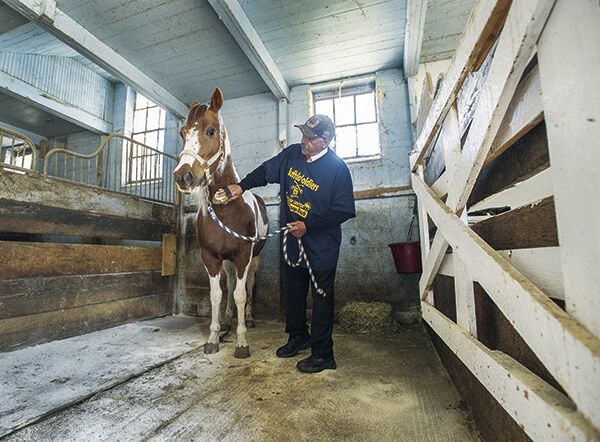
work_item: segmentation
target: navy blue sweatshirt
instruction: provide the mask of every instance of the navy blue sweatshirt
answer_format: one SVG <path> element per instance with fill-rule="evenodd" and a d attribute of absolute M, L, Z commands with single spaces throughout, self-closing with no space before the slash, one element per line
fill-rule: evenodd
<path fill-rule="evenodd" d="M 336 267 L 341 243 L 341 223 L 356 216 L 351 176 L 347 166 L 331 149 L 323 156 L 309 163 L 302 153 L 300 144 L 293 144 L 283 150 L 276 156 L 266 161 L 242 180 L 239 184 L 244 191 L 272 183 L 279 183 L 282 200 L 280 221 L 281 227 L 293 221 L 304 221 L 308 231 L 301 239 L 312 268 L 319 271 L 330 270 Z M 291 262 L 296 262 L 298 258 L 297 241 L 291 235 L 288 239 L 288 256 Z"/>

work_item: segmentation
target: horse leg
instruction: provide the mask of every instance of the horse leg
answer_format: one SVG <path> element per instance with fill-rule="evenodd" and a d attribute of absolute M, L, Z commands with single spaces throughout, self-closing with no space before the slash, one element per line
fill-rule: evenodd
<path fill-rule="evenodd" d="M 248 272 L 246 284 L 247 300 L 246 305 L 245 318 L 245 322 L 246 326 L 250 328 L 254 328 L 255 324 L 253 318 L 253 307 L 254 299 L 253 301 L 254 293 L 256 272 L 258 268 L 260 262 L 260 258 L 261 257 L 257 256 L 252 258 Z"/>
<path fill-rule="evenodd" d="M 203 259 L 210 281 L 210 289 L 211 305 L 212 309 L 211 316 L 210 334 L 207 342 L 204 347 L 204 353 L 209 354 L 215 353 L 219 351 L 220 312 L 220 305 L 222 297 L 222 291 L 220 285 L 220 270 L 222 262 L 214 258 L 207 253 L 203 253 Z"/>
<path fill-rule="evenodd" d="M 236 286 L 236 281 L 235 268 L 232 262 L 228 261 L 224 261 L 223 266 L 227 279 L 227 288 L 228 292 L 226 308 L 223 322 L 222 323 L 222 329 L 226 331 L 232 330 L 231 329 L 233 317 L 234 294 L 234 290 Z"/>
<path fill-rule="evenodd" d="M 245 307 L 247 294 L 246 293 L 246 280 L 248 275 L 248 271 L 251 265 L 252 258 L 251 247 L 250 249 L 250 254 L 245 257 L 239 255 L 236 258 L 237 278 L 236 287 L 234 291 L 234 297 L 237 309 L 237 341 L 234 356 L 237 358 L 246 358 L 250 356 L 250 351 L 246 340 Z"/>

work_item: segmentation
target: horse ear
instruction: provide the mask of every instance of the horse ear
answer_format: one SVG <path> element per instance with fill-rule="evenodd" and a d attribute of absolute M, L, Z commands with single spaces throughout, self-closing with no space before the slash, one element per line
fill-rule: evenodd
<path fill-rule="evenodd" d="M 224 99 L 223 95 L 219 88 L 215 88 L 215 89 L 211 97 L 210 107 L 212 111 L 217 112 L 221 109 L 222 105 L 223 105 Z"/>

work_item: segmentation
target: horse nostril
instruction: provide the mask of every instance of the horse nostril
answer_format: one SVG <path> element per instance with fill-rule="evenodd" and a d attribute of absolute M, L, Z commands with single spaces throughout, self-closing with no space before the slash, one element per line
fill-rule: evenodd
<path fill-rule="evenodd" d="M 183 176 L 183 180 L 186 185 L 189 186 L 191 185 L 193 181 L 193 177 L 192 173 L 188 172 L 186 172 Z"/>

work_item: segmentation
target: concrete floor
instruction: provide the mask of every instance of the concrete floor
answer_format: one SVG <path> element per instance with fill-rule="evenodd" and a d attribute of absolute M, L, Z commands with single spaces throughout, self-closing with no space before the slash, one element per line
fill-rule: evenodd
<path fill-rule="evenodd" d="M 218 354 L 205 356 L 199 346 L 175 359 L 149 369 L 143 373 L 13 433 L 7 437 L 7 441 L 79 441 L 96 440 L 119 441 L 175 440 L 192 441 L 295 441 L 299 440 L 414 441 L 465 441 L 476 440 L 459 398 L 448 378 L 427 335 L 420 329 L 409 329 L 397 335 L 373 337 L 338 333 L 334 336 L 338 369 L 310 375 L 297 372 L 294 365 L 301 356 L 285 360 L 274 357 L 274 349 L 285 341 L 282 324 L 259 322 L 257 328 L 248 331 L 252 355 L 249 359 L 239 360 L 233 357 L 233 336 L 226 337 Z M 207 333 L 208 323 L 203 321 L 202 332 Z M 84 336 L 94 340 L 94 333 Z M 112 364 L 109 358 L 103 364 Z"/>

